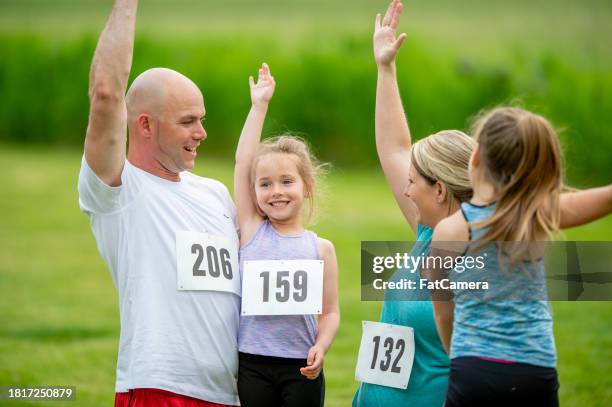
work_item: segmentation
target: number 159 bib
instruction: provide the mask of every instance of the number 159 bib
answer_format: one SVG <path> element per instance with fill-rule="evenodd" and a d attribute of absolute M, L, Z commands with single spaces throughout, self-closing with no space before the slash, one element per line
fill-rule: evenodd
<path fill-rule="evenodd" d="M 229 292 L 240 295 L 240 279 L 238 267 L 236 244 L 230 239 L 224 237 L 189 231 L 179 231 L 176 235 L 177 275 L 177 290 L 201 290 Z"/>
<path fill-rule="evenodd" d="M 243 279 L 243 290 L 241 310 L 242 315 L 280 315 L 321 314 L 322 308 L 323 276 L 324 264 L 322 260 L 257 260 L 244 262 Z"/>

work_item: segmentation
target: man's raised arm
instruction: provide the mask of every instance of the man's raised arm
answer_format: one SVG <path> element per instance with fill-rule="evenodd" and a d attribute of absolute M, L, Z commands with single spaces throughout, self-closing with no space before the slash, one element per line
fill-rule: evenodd
<path fill-rule="evenodd" d="M 94 55 L 90 72 L 89 90 L 90 110 L 89 119 L 85 142 L 85 157 L 89 165 L 102 181 L 111 186 L 117 186 L 121 184 L 121 174 L 125 160 L 125 156 L 127 125 L 127 112 L 125 100 L 125 95 L 132 59 L 136 15 L 138 0 L 116 0 L 110 16 L 100 37 Z"/>

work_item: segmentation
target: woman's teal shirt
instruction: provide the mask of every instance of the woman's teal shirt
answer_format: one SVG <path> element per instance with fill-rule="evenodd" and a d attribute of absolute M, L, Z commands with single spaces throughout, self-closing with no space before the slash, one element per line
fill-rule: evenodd
<path fill-rule="evenodd" d="M 449 359 L 440 341 L 435 324 L 432 303 L 428 301 L 414 301 L 393 299 L 393 294 L 387 295 L 383 305 L 380 322 L 411 327 L 414 329 L 415 351 L 413 366 L 407 389 L 400 389 L 365 383 L 361 383 L 354 397 L 353 402 L 353 407 L 393 406 L 438 407 L 443 405 L 447 389 L 449 370 Z M 416 256 L 429 252 L 433 229 L 418 224 L 417 233 L 417 241 L 410 254 Z M 418 281 L 420 277 L 419 273 L 410 273 L 404 270 L 398 270 L 392 279 L 407 278 Z"/>

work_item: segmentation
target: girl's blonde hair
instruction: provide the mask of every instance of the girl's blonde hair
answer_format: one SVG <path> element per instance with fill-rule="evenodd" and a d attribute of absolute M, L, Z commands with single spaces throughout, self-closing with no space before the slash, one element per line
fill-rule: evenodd
<path fill-rule="evenodd" d="M 469 159 L 476 145 L 475 141 L 463 132 L 456 130 L 444 130 L 417 141 L 411 148 L 411 162 L 418 173 L 433 186 L 438 181 L 444 184 L 449 192 L 448 199 L 450 209 L 454 201 L 465 202 L 470 200 L 473 194 L 468 172 Z"/>
<path fill-rule="evenodd" d="M 254 191 L 255 179 L 255 172 L 258 164 L 261 158 L 270 154 L 286 154 L 293 158 L 298 172 L 304 183 L 305 187 L 305 196 L 308 202 L 308 207 L 305 218 L 305 223 L 308 223 L 313 217 L 316 186 L 319 179 L 328 172 L 329 164 L 320 162 L 313 154 L 309 145 L 305 140 L 297 136 L 290 134 L 285 134 L 278 136 L 265 139 L 260 144 L 253 160 L 250 173 L 252 190 Z M 258 207 L 261 216 L 266 216 Z"/>
<path fill-rule="evenodd" d="M 479 241 L 483 243 L 495 241 L 535 241 L 550 238 L 559 228 L 560 220 L 559 199 L 562 186 L 562 157 L 559 139 L 552 125 L 544 117 L 519 108 L 511 107 L 499 107 L 483 114 L 475 123 L 474 132 L 475 140 L 480 144 L 480 158 L 484 176 L 494 185 L 498 196 L 495 212 L 488 220 L 478 223 L 478 227 L 488 228 Z M 512 258 L 526 257 L 528 247 L 523 246 L 524 250 L 514 252 Z"/>

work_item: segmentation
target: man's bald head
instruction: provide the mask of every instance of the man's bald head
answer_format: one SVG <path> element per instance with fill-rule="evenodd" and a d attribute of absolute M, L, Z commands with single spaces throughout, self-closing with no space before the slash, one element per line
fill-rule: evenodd
<path fill-rule="evenodd" d="M 128 123 L 132 123 L 141 114 L 148 114 L 154 117 L 159 118 L 164 112 L 167 106 L 181 100 L 186 97 L 198 97 L 202 98 L 201 92 L 195 83 L 185 76 L 180 73 L 170 69 L 164 68 L 153 68 L 145 71 L 135 78 L 128 91 L 126 97 L 126 101 L 128 116 Z"/>
<path fill-rule="evenodd" d="M 129 138 L 128 160 L 135 165 L 161 177 L 174 180 L 179 178 L 178 174 L 182 171 L 193 168 L 197 148 L 202 140 L 206 139 L 206 133 L 201 123 L 205 113 L 203 97 L 196 84 L 180 73 L 166 68 L 153 68 L 142 73 L 133 81 L 126 96 Z"/>

